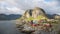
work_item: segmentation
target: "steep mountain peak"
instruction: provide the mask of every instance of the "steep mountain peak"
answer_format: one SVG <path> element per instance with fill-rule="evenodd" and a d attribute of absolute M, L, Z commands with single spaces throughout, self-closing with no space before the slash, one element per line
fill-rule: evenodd
<path fill-rule="evenodd" d="M 42 8 L 36 7 L 34 9 L 30 9 L 26 10 L 22 17 L 27 18 L 32 18 L 30 17 L 34 18 L 38 18 L 38 16 L 41 17 L 39 16 L 47 17 L 45 12 Z"/>
<path fill-rule="evenodd" d="M 39 10 L 44 13 L 46 12 L 41 8 L 37 7 L 36 7 L 32 10 Z"/>

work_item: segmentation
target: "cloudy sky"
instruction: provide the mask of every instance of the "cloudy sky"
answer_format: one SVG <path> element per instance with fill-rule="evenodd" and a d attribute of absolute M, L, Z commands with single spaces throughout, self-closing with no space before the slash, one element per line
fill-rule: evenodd
<path fill-rule="evenodd" d="M 60 14 L 60 0 L 0 0 L 0 15 L 1 13 L 10 14 L 23 14 L 25 10 L 30 9 L 35 7 L 39 7 L 43 8 L 46 12 L 46 13 L 51 14 L 56 14 L 54 13 L 59 14 Z"/>

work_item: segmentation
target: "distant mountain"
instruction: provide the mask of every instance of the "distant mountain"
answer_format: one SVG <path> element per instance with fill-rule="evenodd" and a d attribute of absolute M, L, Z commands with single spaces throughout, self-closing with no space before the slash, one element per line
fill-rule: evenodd
<path fill-rule="evenodd" d="M 54 16 L 54 19 L 60 20 L 60 15 L 56 14 L 52 15 Z"/>
<path fill-rule="evenodd" d="M 17 14 L 12 14 L 8 15 L 4 14 L 0 14 L 0 20 L 15 20 L 21 17 L 21 15 Z"/>
<path fill-rule="evenodd" d="M 53 15 L 49 14 L 46 14 L 49 19 L 54 19 L 56 15 L 57 16 L 60 16 L 60 15 L 56 14 L 51 14 Z"/>
<path fill-rule="evenodd" d="M 54 15 L 48 14 L 45 15 L 50 19 L 53 19 L 54 17 Z"/>

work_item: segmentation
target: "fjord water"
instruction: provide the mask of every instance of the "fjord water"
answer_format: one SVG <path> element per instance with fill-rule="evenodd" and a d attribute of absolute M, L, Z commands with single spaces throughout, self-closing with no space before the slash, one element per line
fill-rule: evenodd
<path fill-rule="evenodd" d="M 17 30 L 16 25 L 17 21 L 16 20 L 12 20 L 10 21 L 0 21 L 0 34 L 25 34 L 23 33 L 19 33 L 21 32 Z M 47 32 L 41 31 L 41 34 L 54 34 L 54 32 L 50 33 L 51 32 Z"/>
<path fill-rule="evenodd" d="M 10 21 L 0 21 L 0 34 L 21 34 L 23 33 L 18 33 L 20 32 L 16 30 L 16 21 L 14 20 Z"/>

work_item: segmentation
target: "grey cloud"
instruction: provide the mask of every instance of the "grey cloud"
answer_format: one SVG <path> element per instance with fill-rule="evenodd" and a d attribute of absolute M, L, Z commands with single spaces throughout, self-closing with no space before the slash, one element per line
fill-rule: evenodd
<path fill-rule="evenodd" d="M 44 9 L 46 12 L 47 13 L 53 13 L 51 14 L 55 13 L 59 13 L 60 11 L 58 7 L 60 7 L 60 1 L 58 0 L 51 0 L 48 2 L 44 0 L 13 0 L 13 4 L 7 1 L 5 1 L 9 4 L 6 5 L 9 7 L 16 7 L 20 9 L 24 10 L 36 7 L 40 7 Z M 19 11 L 16 13 L 20 13 L 20 11 Z M 10 12 L 11 14 L 10 10 L 9 12 L 6 13 L 9 13 Z M 23 13 L 25 11 L 21 11 Z M 11 2 L 12 0 L 10 0 Z M 15 13 L 14 11 L 13 13 Z M 55 9 L 56 8 L 58 9 Z M 6 12 L 6 11 L 5 10 L 5 12 Z"/>

